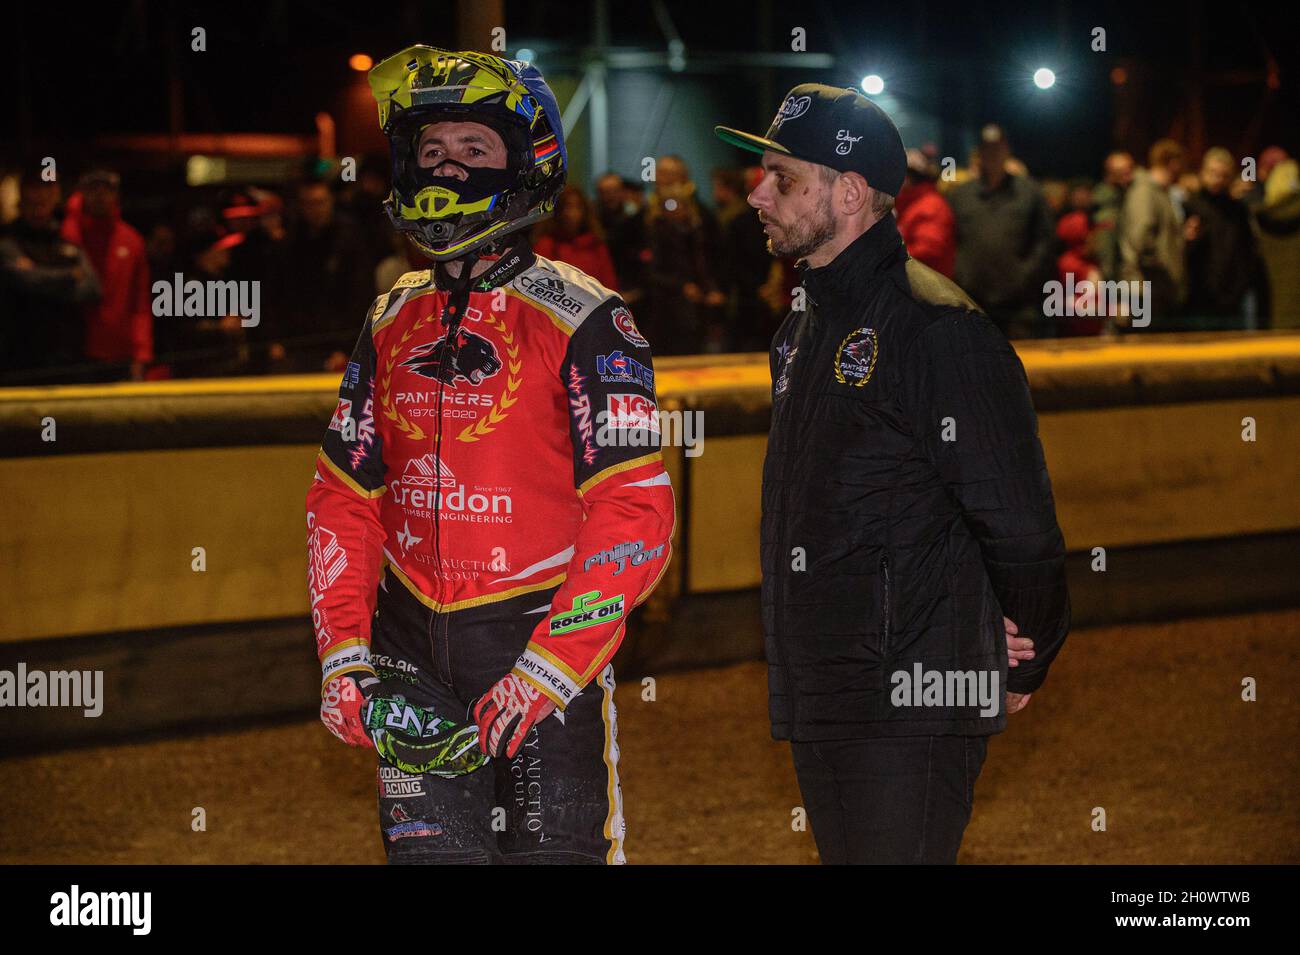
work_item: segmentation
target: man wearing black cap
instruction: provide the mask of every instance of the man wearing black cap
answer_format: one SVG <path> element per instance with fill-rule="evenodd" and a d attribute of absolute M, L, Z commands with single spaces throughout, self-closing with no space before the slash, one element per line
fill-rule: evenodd
<path fill-rule="evenodd" d="M 799 258 L 803 284 L 771 347 L 773 412 L 763 479 L 762 600 L 773 737 L 789 740 L 806 809 L 823 862 L 951 863 L 956 859 L 988 741 L 1040 686 L 1069 629 L 1069 604 L 1064 575 L 1064 548 L 1024 370 L 1007 340 L 958 286 L 907 255 L 890 211 L 907 165 L 900 135 L 884 111 L 854 91 L 807 83 L 790 91 L 765 138 L 717 126 L 722 139 L 762 154 L 764 177 L 748 198 L 763 220 L 772 253 Z"/>

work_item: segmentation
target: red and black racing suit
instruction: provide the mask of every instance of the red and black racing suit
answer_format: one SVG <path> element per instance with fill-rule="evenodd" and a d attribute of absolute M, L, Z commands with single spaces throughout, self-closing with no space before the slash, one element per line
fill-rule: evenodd
<path fill-rule="evenodd" d="M 463 721 L 470 704 L 512 669 L 555 702 L 558 710 L 535 727 L 517 756 L 456 779 L 406 775 L 382 763 L 378 769 L 381 825 L 389 861 L 622 861 L 623 836 L 611 660 L 620 643 L 630 611 L 650 594 L 667 566 L 675 516 L 672 490 L 661 460 L 651 352 L 620 297 L 573 267 L 536 256 L 522 241 L 462 291 L 437 269 L 407 274 L 375 302 L 343 379 L 338 408 L 326 433 L 307 500 L 313 625 L 326 680 L 373 662 L 382 691 Z"/>

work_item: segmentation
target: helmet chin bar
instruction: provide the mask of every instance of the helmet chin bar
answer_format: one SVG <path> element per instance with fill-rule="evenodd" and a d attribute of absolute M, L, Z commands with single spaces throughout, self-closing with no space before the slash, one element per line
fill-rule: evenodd
<path fill-rule="evenodd" d="M 490 250 L 504 239 L 552 215 L 554 210 L 553 202 L 546 208 L 537 208 L 500 228 L 451 250 L 435 248 L 435 244 L 448 242 L 455 238 L 459 221 L 437 220 L 415 222 L 402 219 L 394 214 L 391 204 L 384 203 L 391 223 L 400 231 L 406 233 L 424 255 L 436 262 L 453 261 L 473 253 L 477 256 L 496 253 Z"/>

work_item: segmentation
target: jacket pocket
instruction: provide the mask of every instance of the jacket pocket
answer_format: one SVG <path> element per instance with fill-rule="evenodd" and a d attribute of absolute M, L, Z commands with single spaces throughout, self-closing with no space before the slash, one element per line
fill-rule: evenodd
<path fill-rule="evenodd" d="M 892 601 L 890 564 L 888 555 L 883 555 L 880 559 L 881 590 L 882 596 L 882 625 L 880 643 L 880 657 L 882 662 L 886 659 L 889 651 L 891 628 Z"/>

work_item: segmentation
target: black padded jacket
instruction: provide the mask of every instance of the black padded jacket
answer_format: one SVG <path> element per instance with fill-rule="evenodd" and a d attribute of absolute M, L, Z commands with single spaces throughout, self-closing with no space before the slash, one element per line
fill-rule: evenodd
<path fill-rule="evenodd" d="M 762 600 L 773 737 L 801 741 L 930 734 L 988 735 L 1005 729 L 1005 692 L 1029 692 L 1040 686 L 1068 631 L 1070 610 L 1064 571 L 1064 547 L 1025 372 L 1011 344 L 959 287 L 908 256 L 892 217 L 876 223 L 823 268 L 803 269 L 803 308 L 787 315 L 772 344 L 773 411 L 763 475 L 761 540 Z M 1036 658 L 1008 671 L 1003 614 L 1035 641 Z"/>

